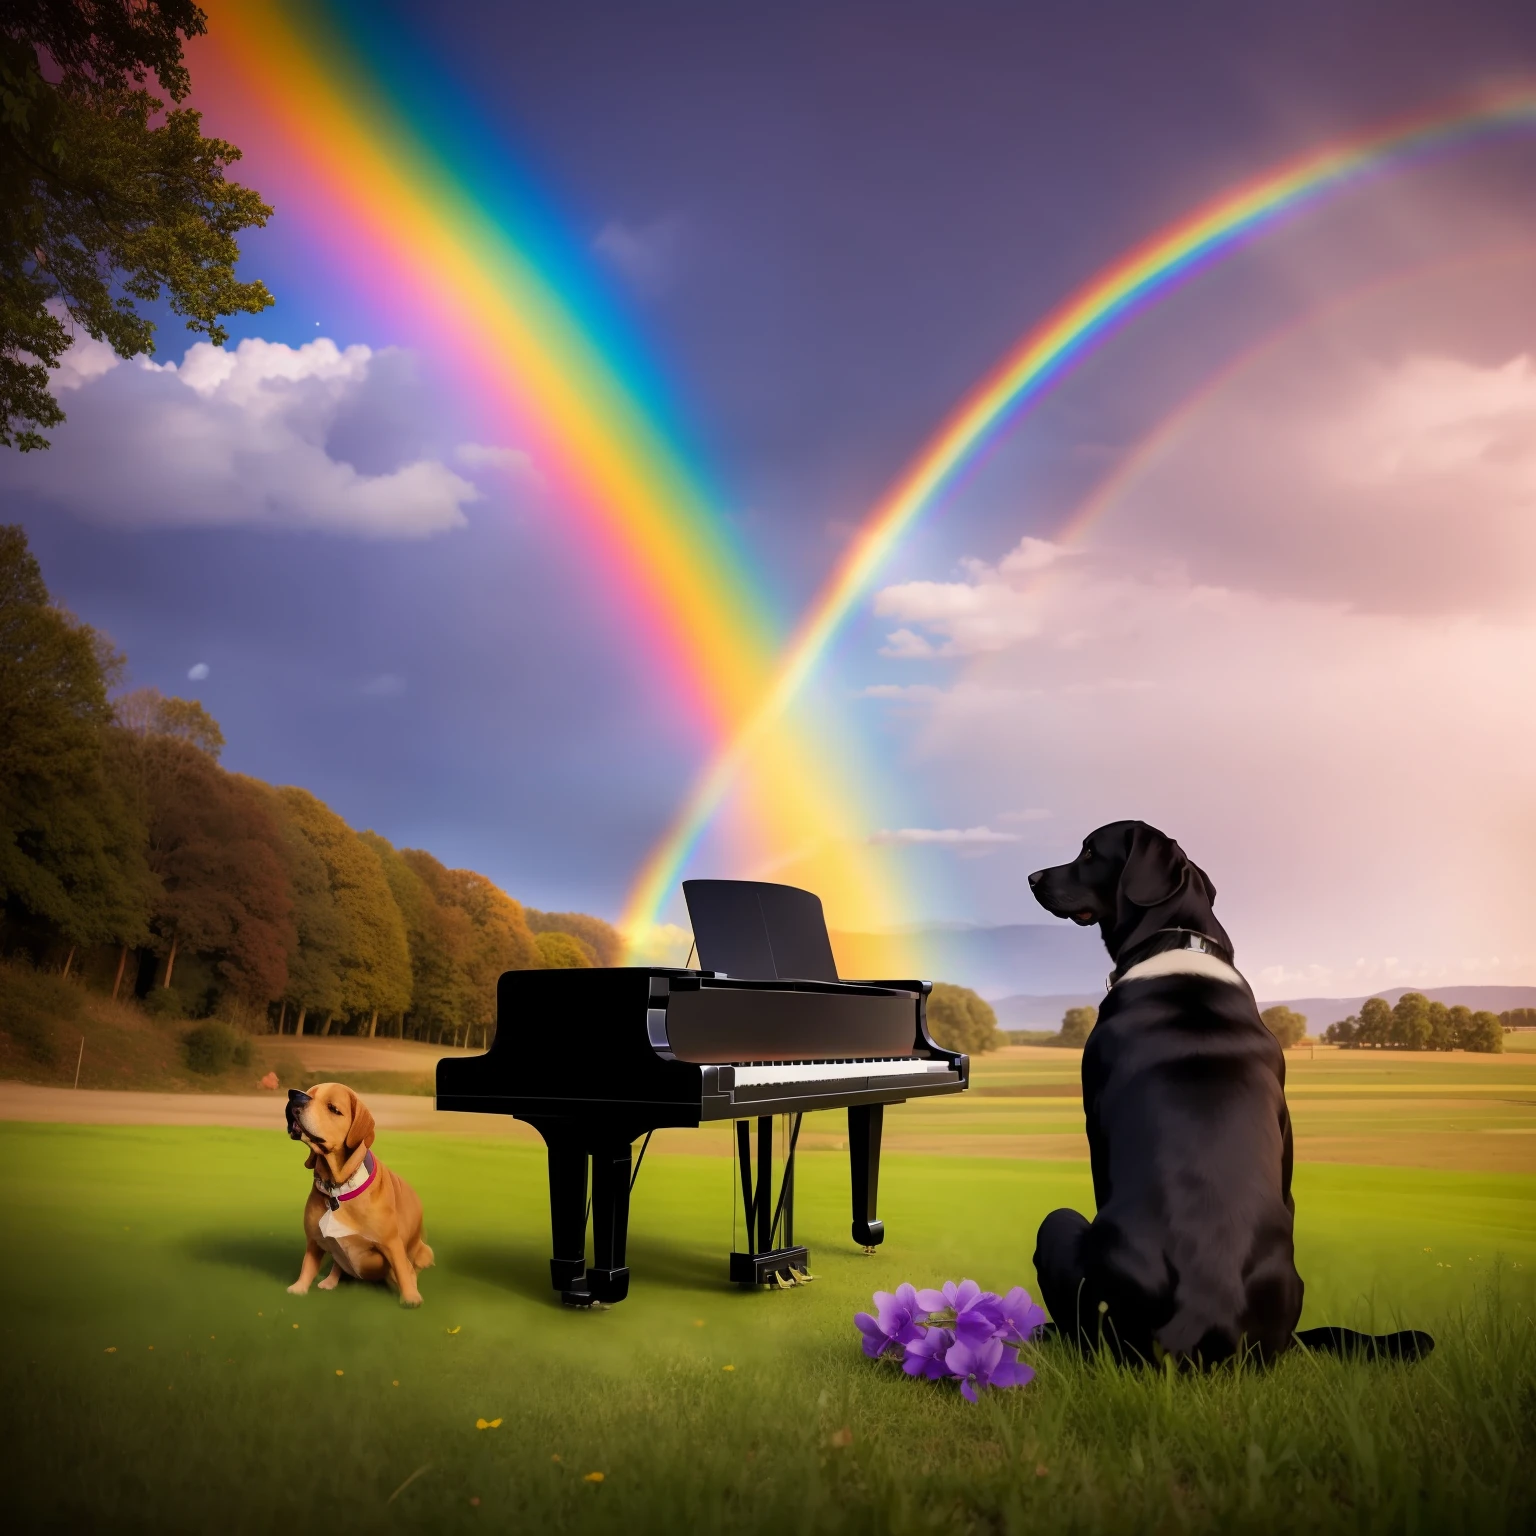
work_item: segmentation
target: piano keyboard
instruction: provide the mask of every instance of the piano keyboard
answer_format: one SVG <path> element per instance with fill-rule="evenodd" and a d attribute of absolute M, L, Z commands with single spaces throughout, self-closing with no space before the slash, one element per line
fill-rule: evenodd
<path fill-rule="evenodd" d="M 916 1058 L 886 1060 L 801 1062 L 791 1063 L 757 1063 L 733 1067 L 736 1087 L 803 1082 L 825 1082 L 856 1078 L 911 1077 L 932 1073 L 953 1074 L 950 1062 Z"/>

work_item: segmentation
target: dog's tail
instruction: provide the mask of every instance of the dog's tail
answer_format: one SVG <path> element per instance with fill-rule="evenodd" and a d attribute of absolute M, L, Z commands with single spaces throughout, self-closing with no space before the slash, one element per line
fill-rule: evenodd
<path fill-rule="evenodd" d="M 1386 1335 L 1375 1336 L 1336 1326 L 1327 1326 L 1298 1331 L 1294 1336 L 1296 1341 L 1308 1350 L 1352 1360 L 1412 1362 L 1427 1357 L 1435 1347 L 1433 1336 L 1421 1331 L 1406 1330 Z"/>
<path fill-rule="evenodd" d="M 434 1265 L 434 1256 L 433 1251 L 424 1240 L 419 1240 L 410 1257 L 414 1269 L 421 1270 Z"/>

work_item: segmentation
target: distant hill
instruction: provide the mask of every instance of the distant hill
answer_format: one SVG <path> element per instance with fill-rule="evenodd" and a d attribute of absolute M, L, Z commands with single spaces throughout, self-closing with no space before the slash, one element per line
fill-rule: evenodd
<path fill-rule="evenodd" d="M 1358 1012 L 1366 997 L 1377 996 L 1393 1004 L 1407 991 L 1421 991 L 1429 1000 L 1499 1013 L 1512 1008 L 1536 1006 L 1536 986 L 1470 986 L 1435 988 L 1394 987 L 1346 998 L 1260 998 L 1261 1009 L 1280 1003 L 1307 1017 L 1309 1034 L 1318 1035 L 1331 1024 Z M 1007 1029 L 1038 1029 L 1059 1027 L 1062 1015 L 1069 1006 L 1098 1005 L 1104 995 L 1102 985 L 1092 992 L 1037 995 L 1019 994 L 992 1000 L 1000 1027 Z"/>

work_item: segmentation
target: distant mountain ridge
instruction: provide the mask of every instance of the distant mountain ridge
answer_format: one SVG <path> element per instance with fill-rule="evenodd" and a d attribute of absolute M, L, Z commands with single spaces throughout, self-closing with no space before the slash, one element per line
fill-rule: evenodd
<path fill-rule="evenodd" d="M 1309 1035 L 1319 1035 L 1328 1025 L 1357 1013 L 1368 997 L 1381 997 L 1393 1004 L 1406 992 L 1417 991 L 1433 1001 L 1499 1013 L 1514 1008 L 1536 1006 L 1536 986 L 1469 985 L 1435 988 L 1398 986 L 1343 998 L 1259 998 L 1261 1009 L 1280 1003 L 1307 1017 Z M 1059 1027 L 1063 1012 L 1069 1007 L 1099 1004 L 1103 999 L 1103 986 L 1091 993 L 1033 995 L 1017 994 L 992 1001 L 1001 1028 L 1008 1029 L 1039 1029 Z"/>

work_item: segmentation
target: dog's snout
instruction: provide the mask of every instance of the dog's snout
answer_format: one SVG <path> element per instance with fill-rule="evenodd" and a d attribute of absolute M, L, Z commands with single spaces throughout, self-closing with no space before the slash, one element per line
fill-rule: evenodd
<path fill-rule="evenodd" d="M 1028 876 L 1028 883 L 1032 889 L 1036 887 L 1046 875 L 1047 871 L 1043 869 L 1032 872 Z"/>

